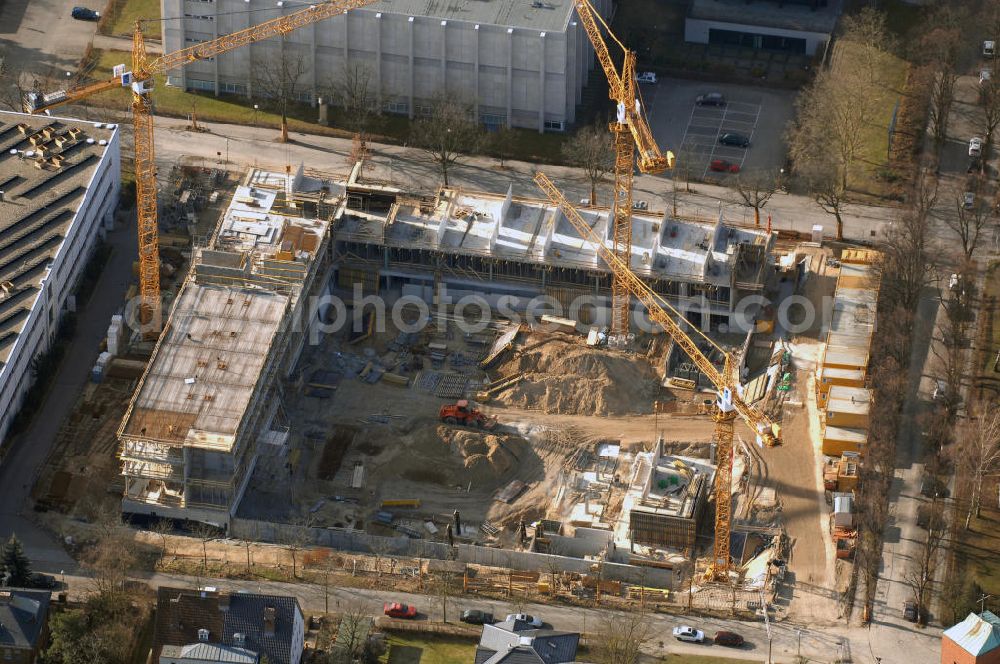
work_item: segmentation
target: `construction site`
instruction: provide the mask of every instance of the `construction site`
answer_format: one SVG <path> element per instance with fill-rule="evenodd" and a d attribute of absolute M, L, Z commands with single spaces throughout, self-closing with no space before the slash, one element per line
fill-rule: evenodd
<path fill-rule="evenodd" d="M 576 6 L 616 100 L 614 198 L 609 208 L 571 205 L 547 176 L 537 173 L 538 198 L 443 188 L 425 192 L 387 177 L 359 151 L 348 173 L 290 164 L 231 172 L 181 164 L 164 200 L 150 202 L 140 190 L 139 294 L 146 296 L 132 320 L 112 318 L 105 351 L 34 495 L 44 507 L 78 515 L 89 501 L 112 500 L 133 523 L 207 524 L 228 537 L 474 564 L 534 574 L 553 569 L 614 581 L 626 597 L 636 588 L 714 598 L 751 611 L 770 606 L 786 613 L 794 596 L 807 616 L 829 616 L 839 566 L 854 550 L 850 496 L 865 438 L 867 352 L 877 296 L 872 254 L 826 246 L 821 239 L 731 223 L 725 218 L 677 218 L 668 212 L 632 209 L 632 172 L 661 173 L 674 163 L 652 140 L 635 89 L 635 54 L 627 51 L 619 71 L 585 2 Z M 818 314 L 803 326 L 779 306 L 795 294 Z M 193 57 L 235 48 L 209 41 Z M 109 432 L 115 431 L 117 462 L 109 458 Z"/>

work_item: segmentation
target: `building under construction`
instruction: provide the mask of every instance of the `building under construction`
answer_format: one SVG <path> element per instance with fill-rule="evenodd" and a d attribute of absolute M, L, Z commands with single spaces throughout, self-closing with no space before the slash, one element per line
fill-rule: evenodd
<path fill-rule="evenodd" d="M 119 429 L 120 451 L 126 486 L 122 504 L 126 513 L 186 519 L 226 526 L 239 503 L 256 463 L 258 444 L 281 444 L 286 431 L 274 424 L 280 399 L 274 398 L 280 377 L 293 367 L 306 338 L 307 295 L 317 293 L 329 280 L 330 261 L 328 189 L 300 171 L 296 175 L 278 176 L 254 169 L 238 188 L 208 247 L 194 250 L 192 271 L 178 294 L 152 356 Z"/>
<path fill-rule="evenodd" d="M 339 287 L 349 289 L 356 283 L 364 284 L 367 293 L 414 295 L 430 303 L 442 284 L 454 300 L 470 294 L 481 296 L 494 308 L 505 295 L 507 307 L 522 311 L 533 297 L 546 296 L 561 305 L 563 314 L 587 324 L 609 320 L 611 275 L 590 242 L 581 238 L 561 212 L 547 202 L 513 197 L 510 188 L 505 196 L 446 189 L 424 196 L 385 186 L 358 182 L 356 168 L 346 186 L 347 204 L 333 228 Z M 631 269 L 695 325 L 725 331 L 744 331 L 754 322 L 736 315 L 736 306 L 741 298 L 762 292 L 771 267 L 774 236 L 766 231 L 728 226 L 721 217 L 714 223 L 675 220 L 667 214 L 634 213 Z M 585 220 L 612 246 L 610 210 L 603 208 L 580 209 Z"/>

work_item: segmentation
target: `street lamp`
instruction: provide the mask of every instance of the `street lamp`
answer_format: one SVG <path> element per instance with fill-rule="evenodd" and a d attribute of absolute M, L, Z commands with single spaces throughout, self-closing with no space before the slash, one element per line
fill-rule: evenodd
<path fill-rule="evenodd" d="M 255 129 L 257 126 L 257 116 L 259 109 L 259 104 L 254 103 L 253 107 L 254 111 L 254 122 L 253 122 Z"/>

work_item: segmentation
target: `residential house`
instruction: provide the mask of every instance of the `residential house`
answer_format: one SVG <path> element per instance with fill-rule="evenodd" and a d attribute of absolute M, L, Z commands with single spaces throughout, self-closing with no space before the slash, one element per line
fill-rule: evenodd
<path fill-rule="evenodd" d="M 942 639 L 941 664 L 1000 664 L 1000 617 L 989 611 L 984 611 L 978 615 L 971 613 L 961 622 L 944 631 Z"/>
<path fill-rule="evenodd" d="M 0 591 L 0 662 L 18 664 L 32 664 L 37 661 L 39 653 L 46 645 L 48 637 L 48 617 L 51 594 L 45 591 L 5 588 Z"/>
<path fill-rule="evenodd" d="M 521 621 L 510 620 L 492 625 L 484 625 L 480 642 L 476 649 L 475 664 L 561 664 L 575 661 L 580 635 L 576 633 L 534 628 L 529 624 Z"/>
<path fill-rule="evenodd" d="M 221 662 L 229 664 L 258 664 L 264 655 L 270 664 L 299 664 L 303 653 L 305 628 L 303 614 L 296 598 L 243 592 L 231 593 L 208 588 L 200 590 L 161 587 L 159 591 L 153 643 L 153 660 L 163 664 L 203 664 Z"/>

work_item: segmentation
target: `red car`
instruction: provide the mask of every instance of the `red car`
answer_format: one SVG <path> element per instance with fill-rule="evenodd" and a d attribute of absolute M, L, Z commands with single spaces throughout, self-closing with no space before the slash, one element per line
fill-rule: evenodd
<path fill-rule="evenodd" d="M 388 602 L 384 604 L 384 615 L 394 618 L 411 619 L 415 618 L 417 614 L 417 610 L 414 606 L 396 602 Z"/>
<path fill-rule="evenodd" d="M 710 162 L 710 170 L 716 172 L 738 173 L 740 170 L 739 164 L 735 164 L 723 159 L 716 159 Z"/>

